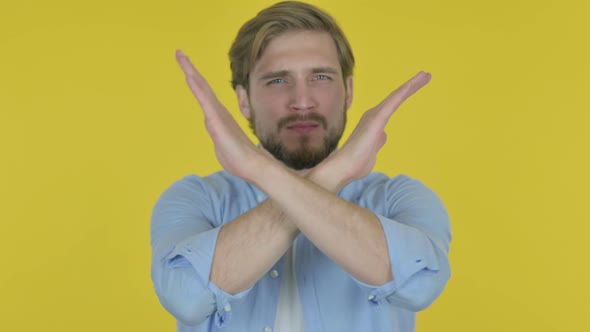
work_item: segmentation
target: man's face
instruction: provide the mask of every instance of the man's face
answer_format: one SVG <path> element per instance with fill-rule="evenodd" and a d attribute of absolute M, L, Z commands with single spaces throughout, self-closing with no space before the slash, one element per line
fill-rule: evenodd
<path fill-rule="evenodd" d="M 329 33 L 309 31 L 286 32 L 271 40 L 250 74 L 250 90 L 248 95 L 243 88 L 238 87 L 238 94 L 241 111 L 250 121 L 250 125 L 264 148 L 289 167 L 297 170 L 315 167 L 336 148 L 344 130 L 346 119 L 346 111 L 352 99 L 352 78 L 347 78 L 345 86 L 335 45 Z"/>

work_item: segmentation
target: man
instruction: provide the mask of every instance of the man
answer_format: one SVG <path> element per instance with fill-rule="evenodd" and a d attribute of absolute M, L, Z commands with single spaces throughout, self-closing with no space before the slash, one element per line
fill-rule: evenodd
<path fill-rule="evenodd" d="M 225 170 L 206 177 L 188 176 L 173 184 L 159 199 L 152 215 L 153 280 L 156 292 L 162 304 L 177 320 L 179 331 L 414 331 L 416 312 L 429 306 L 443 290 L 450 274 L 448 255 L 450 236 L 448 216 L 439 198 L 420 182 L 405 176 L 390 177 L 372 172 L 377 153 L 385 143 L 384 126 L 400 104 L 430 80 L 431 75 L 421 72 L 364 115 L 345 144 L 337 150 L 353 95 L 352 71 L 354 60 L 348 42 L 332 18 L 318 8 L 298 2 L 283 2 L 265 9 L 242 27 L 230 51 L 233 84 L 242 114 L 248 119 L 260 143 L 258 147 L 251 142 L 217 98 L 207 83 L 182 52 L 177 51 L 177 60 L 185 74 L 189 86 L 204 111 L 206 127 L 215 145 L 216 156 Z"/>

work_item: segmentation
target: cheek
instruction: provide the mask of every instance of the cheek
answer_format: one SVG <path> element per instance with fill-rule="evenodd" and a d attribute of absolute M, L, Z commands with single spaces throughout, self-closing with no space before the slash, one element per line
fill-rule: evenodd
<path fill-rule="evenodd" d="M 256 116 L 256 122 L 262 125 L 272 123 L 276 123 L 283 113 L 284 115 L 285 104 L 277 94 L 273 96 L 262 96 L 255 99 L 251 101 L 251 107 Z"/>
<path fill-rule="evenodd" d="M 346 100 L 346 94 L 344 89 L 337 88 L 331 87 L 333 88 L 327 88 L 322 90 L 318 95 L 320 99 L 322 104 L 326 106 L 327 111 L 334 113 L 339 113 L 345 108 Z"/>
<path fill-rule="evenodd" d="M 266 112 L 276 110 L 278 106 L 282 105 L 285 101 L 286 93 L 285 93 L 279 89 L 275 89 L 271 91 L 267 89 L 261 89 L 253 93 L 251 99 L 251 103 L 254 108 Z"/>
<path fill-rule="evenodd" d="M 315 90 L 319 93 L 328 96 L 332 98 L 340 97 L 344 97 L 345 93 L 345 87 L 342 81 L 338 81 L 340 82 L 334 81 L 326 81 L 324 82 L 320 82 L 315 86 Z"/>
<path fill-rule="evenodd" d="M 263 135 L 271 133 L 275 130 L 277 121 L 277 114 L 272 110 L 276 109 L 273 105 L 268 102 L 260 101 L 251 104 L 252 112 L 254 116 L 254 122 L 256 129 L 257 134 L 263 134 Z"/>

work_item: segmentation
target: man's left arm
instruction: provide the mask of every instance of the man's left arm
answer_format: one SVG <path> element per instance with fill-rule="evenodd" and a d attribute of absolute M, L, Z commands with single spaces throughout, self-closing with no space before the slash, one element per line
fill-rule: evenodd
<path fill-rule="evenodd" d="M 446 210 L 437 195 L 418 181 L 409 179 L 398 184 L 399 188 L 384 188 L 385 196 L 371 198 L 382 201 L 385 206 L 393 206 L 394 200 L 399 208 L 380 215 L 341 198 L 335 194 L 348 182 L 339 176 L 346 167 L 335 163 L 335 159 L 328 159 L 309 173 L 306 180 L 296 176 L 283 167 L 272 164 L 263 167 L 262 177 L 253 180 L 257 186 L 267 193 L 289 219 L 319 249 L 349 273 L 367 292 L 367 299 L 373 303 L 380 303 L 384 300 L 397 306 L 413 311 L 419 311 L 429 306 L 441 293 L 449 278 L 448 249 L 450 238 L 450 229 Z"/>

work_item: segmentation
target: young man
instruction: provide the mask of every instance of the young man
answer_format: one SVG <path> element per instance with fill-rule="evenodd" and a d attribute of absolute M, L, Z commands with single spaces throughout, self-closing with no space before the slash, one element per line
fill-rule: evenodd
<path fill-rule="evenodd" d="M 377 153 L 385 142 L 384 127 L 392 114 L 402 102 L 430 80 L 431 75 L 421 72 L 364 115 L 347 141 L 340 149 L 336 149 L 346 123 L 346 112 L 352 101 L 354 59 L 346 38 L 330 16 L 313 6 L 297 2 L 283 2 L 265 9 L 242 27 L 230 51 L 233 82 L 242 114 L 248 118 L 260 145 L 253 144 L 219 101 L 207 83 L 182 52 L 177 51 L 177 60 L 186 75 L 187 82 L 205 114 L 206 127 L 215 145 L 216 156 L 225 170 L 203 178 L 192 175 L 181 179 L 164 192 L 155 207 L 152 218 L 153 280 L 156 292 L 162 304 L 177 320 L 178 331 L 327 331 L 414 331 L 416 312 L 429 306 L 443 290 L 450 274 L 448 256 L 450 229 L 447 213 L 438 197 L 420 182 L 405 176 L 390 177 L 372 172 Z"/>

